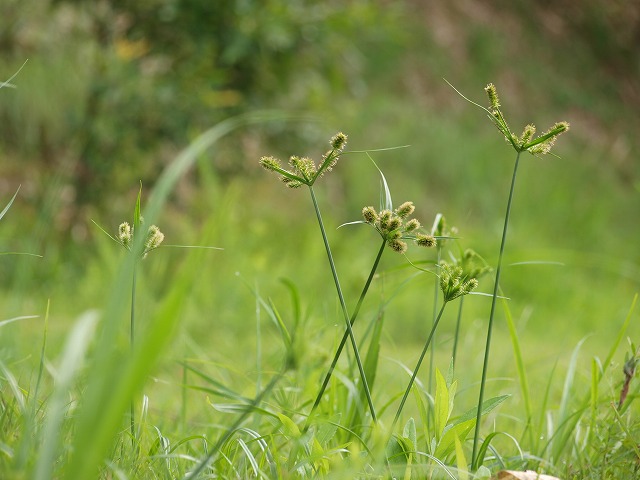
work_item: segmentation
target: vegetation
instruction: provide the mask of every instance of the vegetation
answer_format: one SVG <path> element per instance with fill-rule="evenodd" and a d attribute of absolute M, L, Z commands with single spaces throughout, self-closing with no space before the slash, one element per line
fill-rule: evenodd
<path fill-rule="evenodd" d="M 0 477 L 5 478 L 487 478 L 503 470 L 533 470 L 566 479 L 635 478 L 639 463 L 637 308 L 639 257 L 632 245 L 637 237 L 637 165 L 632 161 L 637 123 L 629 45 L 634 6 L 614 24 L 616 4 L 590 1 L 580 17 L 522 2 L 499 2 L 470 13 L 455 5 L 367 2 L 223 2 L 105 2 L 94 8 L 82 2 L 26 2 L 3 3 L 2 64 L 7 77 L 22 68 L 1 90 L 2 148 L 0 244 Z M 445 77 L 489 115 L 500 136 L 440 77 Z M 537 138 L 530 124 L 517 136 L 509 127 L 535 119 L 554 126 Z M 480 87 L 494 78 L 511 121 L 507 124 L 494 86 L 487 86 L 488 100 L 477 100 Z M 510 189 L 508 160 L 500 135 L 516 152 Z M 555 138 L 569 127 L 555 117 L 567 117 L 573 128 L 546 157 Z M 296 190 L 277 188 L 258 163 Z M 333 136 L 326 154 L 319 148 L 338 127 L 350 134 Z M 549 48 L 571 38 L 573 49 Z M 473 18 L 495 19 L 490 29 Z M 276 158 L 302 151 L 285 163 Z M 630 95 L 611 93 L 611 83 Z"/>

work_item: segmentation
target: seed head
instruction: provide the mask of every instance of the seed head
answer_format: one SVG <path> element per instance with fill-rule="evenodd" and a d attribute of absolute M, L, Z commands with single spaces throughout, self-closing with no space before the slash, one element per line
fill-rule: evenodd
<path fill-rule="evenodd" d="M 394 231 L 398 229 L 402 226 L 402 221 L 400 217 L 396 215 L 392 215 L 392 216 L 389 222 L 388 229 L 390 231 Z"/>
<path fill-rule="evenodd" d="M 390 223 L 393 215 L 391 211 L 389 210 L 382 210 L 379 214 L 379 225 L 380 229 L 384 232 L 389 231 L 390 227 Z"/>
<path fill-rule="evenodd" d="M 529 124 L 524 127 L 523 133 L 520 140 L 521 145 L 523 146 L 530 142 L 534 135 L 536 131 L 536 127 L 533 124 Z"/>
<path fill-rule="evenodd" d="M 498 113 L 500 106 L 499 98 L 498 97 L 496 88 L 493 83 L 489 83 L 484 89 L 489 99 L 490 104 L 490 108 L 493 112 L 495 117 Z"/>
<path fill-rule="evenodd" d="M 341 150 L 346 146 L 347 140 L 347 135 L 341 132 L 338 132 L 337 134 L 333 136 L 330 140 L 330 144 L 333 149 L 336 150 Z"/>
<path fill-rule="evenodd" d="M 387 245 L 393 250 L 398 253 L 404 254 L 407 250 L 407 244 L 403 241 L 399 239 L 392 239 L 388 240 Z"/>
<path fill-rule="evenodd" d="M 274 170 L 283 168 L 281 166 L 281 165 L 280 161 L 274 157 L 270 156 L 262 156 L 259 162 L 261 166 L 268 170 L 274 171 Z"/>
<path fill-rule="evenodd" d="M 440 265 L 440 287 L 443 293 L 444 301 L 448 302 L 467 294 L 477 287 L 478 283 L 477 279 L 473 278 L 466 280 L 465 281 L 463 269 L 457 265 L 452 265 L 446 262 L 442 262 Z"/>
<path fill-rule="evenodd" d="M 374 208 L 372 206 L 368 206 L 363 208 L 362 213 L 364 219 L 366 223 L 370 224 L 374 224 L 378 219 L 378 215 Z"/>
<path fill-rule="evenodd" d="M 132 242 L 133 236 L 132 228 L 128 222 L 124 222 L 119 225 L 118 234 L 118 239 L 121 243 L 125 247 L 129 248 Z"/>
<path fill-rule="evenodd" d="M 434 236 L 429 234 L 417 233 L 415 239 L 415 243 L 419 246 L 430 248 L 436 246 L 437 242 Z"/>
<path fill-rule="evenodd" d="M 404 227 L 404 231 L 408 233 L 412 232 L 420 228 L 421 226 L 420 222 L 416 219 L 411 219 L 406 222 L 406 223 Z"/>
<path fill-rule="evenodd" d="M 151 225 L 148 230 L 144 248 L 143 257 L 147 257 L 146 256 L 148 252 L 157 248 L 161 244 L 164 239 L 164 235 L 156 225 Z"/>
<path fill-rule="evenodd" d="M 408 201 L 406 202 L 405 202 L 396 209 L 395 212 L 401 219 L 405 219 L 413 213 L 415 209 L 413 202 Z"/>

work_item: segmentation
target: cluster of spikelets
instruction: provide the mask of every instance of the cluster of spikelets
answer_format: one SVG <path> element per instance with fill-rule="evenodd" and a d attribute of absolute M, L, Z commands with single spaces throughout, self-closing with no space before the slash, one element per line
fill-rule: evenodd
<path fill-rule="evenodd" d="M 439 266 L 440 268 L 440 287 L 444 297 L 444 301 L 448 302 L 460 297 L 468 294 L 478 286 L 478 281 L 476 277 L 471 277 L 466 273 L 461 265 L 457 264 L 452 264 L 442 261 Z"/>
<path fill-rule="evenodd" d="M 156 225 L 152 225 L 148 228 L 143 251 L 142 258 L 145 258 L 149 252 L 159 247 L 164 239 L 164 235 Z M 119 225 L 117 239 L 121 245 L 130 250 L 133 243 L 134 228 L 127 222 L 124 222 Z"/>
<path fill-rule="evenodd" d="M 272 156 L 265 156 L 260 159 L 260 164 L 266 169 L 274 172 L 280 174 L 283 182 L 288 186 L 292 188 L 297 188 L 303 185 L 312 186 L 316 179 L 325 173 L 331 171 L 336 164 L 347 142 L 347 136 L 340 131 L 330 139 L 331 150 L 327 151 L 323 156 L 319 166 L 318 167 L 312 159 L 305 157 L 291 156 L 289 160 L 290 170 L 284 169 L 280 161 Z"/>
<path fill-rule="evenodd" d="M 496 88 L 491 82 L 485 87 L 485 91 L 489 99 L 490 106 L 488 110 L 491 120 L 514 148 L 517 152 L 527 151 L 534 155 L 543 155 L 549 153 L 557 138 L 561 134 L 569 130 L 569 122 L 559 122 L 555 124 L 548 130 L 541 135 L 535 138 L 536 128 L 532 123 L 525 126 L 521 136 L 512 133 L 500 108 L 500 103 Z"/>
<path fill-rule="evenodd" d="M 408 219 L 409 216 L 413 214 L 415 208 L 412 202 L 405 202 L 393 211 L 385 209 L 377 213 L 373 206 L 363 207 L 362 214 L 366 223 L 372 225 L 386 241 L 388 246 L 393 250 L 399 253 L 405 253 L 407 249 L 407 243 L 403 240 L 413 240 L 417 245 L 425 247 L 432 247 L 436 245 L 436 240 L 433 235 L 425 234 L 417 231 L 421 226 L 417 219 Z"/>

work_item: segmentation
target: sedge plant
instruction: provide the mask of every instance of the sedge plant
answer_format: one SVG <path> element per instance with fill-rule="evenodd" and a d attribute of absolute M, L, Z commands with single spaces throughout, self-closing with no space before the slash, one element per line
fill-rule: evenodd
<path fill-rule="evenodd" d="M 442 304 L 436 316 L 417 362 L 412 372 L 412 375 L 403 395 L 399 406 L 394 417 L 391 430 L 393 430 L 399 419 L 409 394 L 410 393 L 423 361 L 445 309 L 448 303 L 460 297 L 462 297 L 472 292 L 478 286 L 478 279 L 468 276 L 461 266 L 444 261 L 438 265 L 439 277 L 438 283 L 442 296 Z"/>
<path fill-rule="evenodd" d="M 291 156 L 289 160 L 290 170 L 284 169 L 279 160 L 271 156 L 265 156 L 260 159 L 261 166 L 267 170 L 272 171 L 280 175 L 282 181 L 290 188 L 298 188 L 304 185 L 308 188 L 318 223 L 341 308 L 347 331 L 353 350 L 372 420 L 376 422 L 377 418 L 362 361 L 352 328 L 346 303 L 324 225 L 319 205 L 313 188 L 316 181 L 326 173 L 331 171 L 336 165 L 347 142 L 347 137 L 344 133 L 340 132 L 331 138 L 330 143 L 331 149 L 324 154 L 318 167 L 312 159 L 305 157 Z"/>
<path fill-rule="evenodd" d="M 489 108 L 484 107 L 470 100 L 456 90 L 464 99 L 484 110 L 491 121 L 512 147 L 516 153 L 509 193 L 507 203 L 499 252 L 495 275 L 491 306 L 488 323 L 478 404 L 472 454 L 472 468 L 477 470 L 480 422 L 486 383 L 493 325 L 498 295 L 500 278 L 509 222 L 510 218 L 519 163 L 523 153 L 528 153 L 535 156 L 549 154 L 558 136 L 569 130 L 569 123 L 564 121 L 555 123 L 552 127 L 539 136 L 535 138 L 536 128 L 532 123 L 525 126 L 520 136 L 513 133 L 508 125 L 503 113 L 495 85 L 489 83 L 485 88 L 489 103 Z"/>

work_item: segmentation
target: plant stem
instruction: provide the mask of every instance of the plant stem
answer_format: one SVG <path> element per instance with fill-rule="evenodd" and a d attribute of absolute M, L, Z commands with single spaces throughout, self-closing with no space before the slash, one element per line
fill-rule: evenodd
<path fill-rule="evenodd" d="M 346 330 L 336 351 L 334 357 L 317 396 L 309 414 L 308 419 L 310 419 L 313 413 L 320 403 L 323 395 L 327 387 L 338 360 L 349 336 L 349 331 Z M 360 295 L 358 302 L 350 320 L 350 325 L 353 326 L 365 297 L 367 293 L 386 245 L 386 240 L 383 239 L 382 243 L 367 280 Z"/>
<path fill-rule="evenodd" d="M 429 365 L 428 380 L 428 386 L 427 390 L 431 393 L 433 379 L 434 357 L 435 353 L 435 349 L 432 349 L 430 353 Z M 434 295 L 433 308 L 432 325 L 434 325 L 436 321 L 437 311 L 437 307 L 439 291 L 439 283 L 437 278 L 434 285 Z M 440 267 L 442 249 L 439 242 L 437 246 L 437 250 L 436 273 Z M 435 344 L 435 337 L 434 342 Z"/>
<path fill-rule="evenodd" d="M 347 333 L 351 341 L 354 354 L 360 374 L 372 419 L 376 423 L 377 419 L 376 415 L 361 359 L 353 332 L 346 304 L 339 281 L 338 276 L 325 230 L 316 197 L 312 186 L 309 186 L 311 196 L 320 228 L 333 277 L 346 325 Z"/>
<path fill-rule="evenodd" d="M 137 261 L 134 261 L 132 280 L 131 302 L 130 321 L 130 347 L 132 353 L 134 348 L 135 318 L 135 301 L 136 293 L 137 271 Z M 132 444 L 135 445 L 135 409 L 134 400 L 132 397 L 130 407 L 130 431 L 132 439 Z"/>
<path fill-rule="evenodd" d="M 455 330 L 453 347 L 452 356 L 452 365 L 455 372 L 455 366 L 459 336 L 460 327 L 462 315 L 464 300 L 464 296 L 460 298 L 459 307 Z"/>
<path fill-rule="evenodd" d="M 447 302 L 445 301 L 435 319 L 428 337 L 418 361 L 414 369 L 412 376 L 403 396 L 399 407 L 394 418 L 391 428 L 392 432 L 399 418 L 407 398 L 412 387 L 422 362 L 433 337 L 436 329 L 444 311 Z"/>
<path fill-rule="evenodd" d="M 477 469 L 477 454 L 479 435 L 481 416 L 485 390 L 491 339 L 494 315 L 498 293 L 502 262 L 505 246 L 508 226 L 515 186 L 517 173 L 521 152 L 518 151 L 515 162 L 510 189 L 507 205 L 500 248 L 493 292 L 491 308 L 487 333 L 479 398 L 478 402 L 471 464 L 473 471 Z"/>

